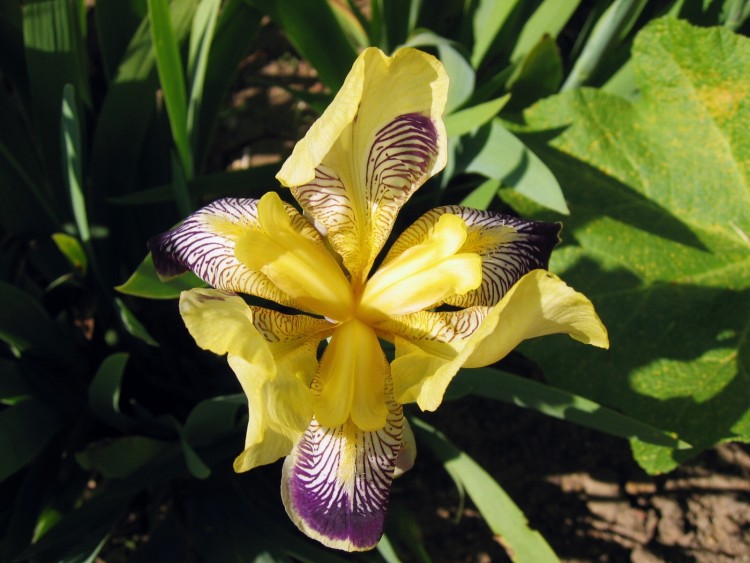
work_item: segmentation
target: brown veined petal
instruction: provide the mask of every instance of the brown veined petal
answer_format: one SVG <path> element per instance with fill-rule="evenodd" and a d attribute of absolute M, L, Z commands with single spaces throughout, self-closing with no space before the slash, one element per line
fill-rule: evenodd
<path fill-rule="evenodd" d="M 388 414 L 383 428 L 372 431 L 362 431 L 350 420 L 336 427 L 323 427 L 314 419 L 284 463 L 282 477 L 282 498 L 288 514 L 301 531 L 329 547 L 350 551 L 368 550 L 375 546 L 382 536 L 392 480 L 402 444 L 403 429 L 405 422 L 401 406 L 393 402 L 393 391 L 389 375 L 386 382 Z"/>
<path fill-rule="evenodd" d="M 277 176 L 282 185 L 290 187 L 306 213 L 325 229 L 331 246 L 340 254 L 355 286 L 364 281 L 374 260 L 388 237 L 399 210 L 417 188 L 446 165 L 446 134 L 441 118 L 447 95 L 447 76 L 440 62 L 428 54 L 412 49 L 401 49 L 389 58 L 376 48 L 365 49 L 356 61 L 344 85 L 331 105 L 300 142 Z"/>
<path fill-rule="evenodd" d="M 249 294 L 268 299 L 287 306 L 298 307 L 297 303 L 272 283 L 263 272 L 251 270 L 236 257 L 235 245 L 247 232 L 261 230 L 257 214 L 258 200 L 246 198 L 225 198 L 213 202 L 190 216 L 178 227 L 152 238 L 148 243 L 158 273 L 164 277 L 174 277 L 190 270 L 209 285 L 222 290 Z M 291 206 L 284 204 L 295 229 L 308 239 L 321 242 L 320 234 Z"/>
<path fill-rule="evenodd" d="M 576 340 L 606 349 L 609 344 L 606 330 L 588 299 L 568 286 L 553 274 L 543 270 L 534 270 L 520 279 L 495 306 L 488 310 L 475 330 L 466 338 L 444 342 L 427 338 L 402 337 L 396 334 L 396 359 L 391 363 L 396 400 L 401 403 L 416 401 L 422 410 L 434 410 L 439 406 L 449 383 L 461 367 L 480 367 L 499 361 L 525 339 L 558 333 L 567 334 Z"/>
<path fill-rule="evenodd" d="M 521 220 L 509 215 L 458 206 L 444 206 L 432 210 L 421 217 L 401 234 L 389 251 L 381 266 L 382 269 L 410 248 L 425 241 L 432 235 L 439 220 L 444 214 L 453 214 L 463 219 L 467 227 L 467 238 L 459 252 L 466 253 L 478 253 L 482 260 L 482 284 L 476 289 L 465 294 L 452 296 L 446 299 L 445 303 L 458 307 L 489 306 L 496 304 L 514 283 L 527 273 L 535 269 L 546 269 L 553 248 L 559 241 L 560 224 Z"/>

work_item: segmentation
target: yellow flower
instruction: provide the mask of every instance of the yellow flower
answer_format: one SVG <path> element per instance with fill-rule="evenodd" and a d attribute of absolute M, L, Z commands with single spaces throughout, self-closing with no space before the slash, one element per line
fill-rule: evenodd
<path fill-rule="evenodd" d="M 248 398 L 250 414 L 245 447 L 234 463 L 239 472 L 283 458 L 282 497 L 289 516 L 302 531 L 329 546 L 349 550 L 371 549 L 381 537 L 392 477 L 412 466 L 415 450 L 401 404 L 415 401 L 423 410 L 437 409 L 451 380 L 460 368 L 484 366 L 500 360 L 525 338 L 564 332 L 581 341 L 606 348 L 607 335 L 590 302 L 544 269 L 557 239 L 559 225 L 524 221 L 509 216 L 457 206 L 440 207 L 425 214 L 399 236 L 374 273 L 373 268 L 403 204 L 426 180 L 446 166 L 446 133 L 441 119 L 449 82 L 440 61 L 415 49 L 401 49 L 391 59 L 375 48 L 361 53 L 335 100 L 295 148 L 277 176 L 301 206 L 303 214 L 271 192 L 258 199 L 221 199 L 196 212 L 177 228 L 150 241 L 158 272 L 169 277 L 191 270 L 216 289 L 197 289 L 182 293 L 179 311 L 199 347 L 226 355 Z M 297 315 L 248 304 L 237 293 L 251 295 L 298 311 Z M 395 344 L 395 359 L 388 363 L 379 341 Z M 318 351 L 322 341 L 327 343 L 320 359 Z"/>

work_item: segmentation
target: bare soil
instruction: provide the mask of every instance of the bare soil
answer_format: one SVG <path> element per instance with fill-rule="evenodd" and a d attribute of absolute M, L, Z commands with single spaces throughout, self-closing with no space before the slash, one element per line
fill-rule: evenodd
<path fill-rule="evenodd" d="M 626 562 L 642 563 L 673 562 L 719 563 L 750 561 L 750 449 L 747 445 L 723 444 L 698 456 L 695 460 L 666 475 L 649 476 L 633 461 L 627 441 L 512 406 L 470 397 L 442 405 L 436 414 L 420 415 L 443 431 L 456 445 L 468 453 L 497 480 L 525 513 L 532 528 L 539 530 L 564 562 Z M 509 561 L 505 551 L 468 500 L 459 513 L 461 501 L 456 488 L 429 451 L 422 449 L 413 470 L 394 485 L 394 498 L 408 505 L 422 532 L 430 556 L 434 562 L 470 562 Z"/>

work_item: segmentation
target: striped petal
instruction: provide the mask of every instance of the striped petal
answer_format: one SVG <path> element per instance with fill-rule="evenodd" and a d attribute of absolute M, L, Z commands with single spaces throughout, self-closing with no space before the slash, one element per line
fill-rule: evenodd
<path fill-rule="evenodd" d="M 313 416 L 313 395 L 309 389 L 311 381 L 318 367 L 317 356 L 317 343 L 331 332 L 332 325 L 323 320 L 301 315 L 286 315 L 265 309 L 249 307 L 239 296 L 212 289 L 195 289 L 182 293 L 180 300 L 180 312 L 189 331 L 200 347 L 218 354 L 227 354 L 229 363 L 247 396 L 249 405 L 249 419 L 245 450 L 235 461 L 236 471 L 244 471 L 256 466 L 272 462 L 288 453 Z"/>
<path fill-rule="evenodd" d="M 421 244 L 432 236 L 441 218 L 446 214 L 456 215 L 464 220 L 467 226 L 467 238 L 460 251 L 464 253 L 477 253 L 482 258 L 482 283 L 476 290 L 446 298 L 445 303 L 459 307 L 495 305 L 515 282 L 533 269 L 546 269 L 553 248 L 559 241 L 560 224 L 520 220 L 513 216 L 459 206 L 444 206 L 429 211 L 404 231 L 391 248 L 381 267 L 385 267 L 415 245 Z"/>
<path fill-rule="evenodd" d="M 158 273 L 164 277 L 174 277 L 190 270 L 211 286 L 227 291 L 249 294 L 271 300 L 284 305 L 296 307 L 297 303 L 272 283 L 264 273 L 252 269 L 238 259 L 235 253 L 236 244 L 248 233 L 261 229 L 257 213 L 258 200 L 245 198 L 225 198 L 216 201 L 201 209 L 189 217 L 178 227 L 151 239 L 148 244 Z M 320 235 L 293 207 L 285 204 L 285 208 L 291 219 L 293 227 L 307 239 L 320 242 Z"/>
<path fill-rule="evenodd" d="M 588 299 L 568 286 L 554 275 L 543 270 L 534 270 L 523 277 L 505 294 L 498 304 L 488 310 L 474 330 L 466 337 L 465 330 L 458 339 L 438 339 L 433 336 L 439 323 L 432 326 L 426 322 L 421 337 L 414 325 L 414 332 L 406 337 L 395 335 L 396 357 L 392 363 L 395 397 L 399 403 L 416 401 L 422 410 L 435 410 L 439 405 L 450 381 L 461 367 L 481 367 L 499 361 L 525 339 L 558 333 L 567 334 L 576 340 L 606 349 L 609 344 L 606 330 Z M 423 317 L 434 322 L 436 317 Z"/>
<path fill-rule="evenodd" d="M 446 165 L 446 134 L 441 118 L 447 95 L 447 76 L 441 64 L 431 55 L 412 49 L 400 49 L 392 58 L 371 47 L 359 56 L 335 100 L 297 145 L 277 176 L 281 183 L 290 188 L 305 211 L 326 231 L 330 244 L 341 256 L 355 287 L 364 282 L 375 258 L 387 239 L 399 210 L 417 188 Z"/>
<path fill-rule="evenodd" d="M 315 418 L 285 461 L 282 476 L 282 498 L 288 514 L 301 531 L 327 546 L 348 551 L 368 550 L 376 545 L 382 535 L 394 470 L 401 446 L 404 420 L 401 406 L 393 402 L 389 376 L 387 384 L 388 414 L 384 428 L 374 431 L 363 431 L 350 421 L 334 428 L 321 426 Z"/>
<path fill-rule="evenodd" d="M 304 310 L 330 318 L 344 320 L 352 315 L 353 297 L 350 285 L 339 265 L 319 238 L 309 238 L 293 224 L 292 217 L 299 217 L 296 211 L 290 214 L 277 194 L 268 192 L 257 203 L 257 214 L 259 228 L 245 233 L 236 243 L 235 254 L 240 261 L 252 270 L 262 272 L 282 291 L 297 302 Z"/>

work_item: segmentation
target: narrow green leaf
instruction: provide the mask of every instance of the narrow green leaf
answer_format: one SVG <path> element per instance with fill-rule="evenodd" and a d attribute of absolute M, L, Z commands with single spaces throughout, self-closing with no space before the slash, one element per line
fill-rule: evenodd
<path fill-rule="evenodd" d="M 555 39 L 565 26 L 580 4 L 582 0 L 571 0 L 563 2 L 559 0 L 544 0 L 536 9 L 533 14 L 524 24 L 523 29 L 515 44 L 510 58 L 514 61 L 521 59 L 527 53 L 546 35 Z"/>
<path fill-rule="evenodd" d="M 196 145 L 195 154 L 196 171 L 200 170 L 208 149 L 209 143 L 226 94 L 236 74 L 242 60 L 250 47 L 264 14 L 254 8 L 244 0 L 227 0 L 221 9 L 209 55 L 202 93 L 200 116 Z"/>
<path fill-rule="evenodd" d="M 60 232 L 51 234 L 53 241 L 62 254 L 64 255 L 74 269 L 82 275 L 86 274 L 88 267 L 88 260 L 86 253 L 78 239 L 65 233 Z"/>
<path fill-rule="evenodd" d="M 73 84 L 81 99 L 88 105 L 90 100 L 86 62 L 85 30 L 82 26 L 85 21 L 83 0 L 39 0 L 23 3 L 23 34 L 26 51 L 26 59 L 32 100 L 33 120 L 41 143 L 46 171 L 52 182 L 52 191 L 46 195 L 54 209 L 64 209 L 61 196 L 63 183 L 60 148 L 60 108 L 64 84 Z"/>
<path fill-rule="evenodd" d="M 154 49 L 151 37 L 150 20 L 145 18 L 132 38 L 104 100 L 94 134 L 91 161 L 91 172 L 93 184 L 100 187 L 100 198 L 121 195 L 141 186 L 137 177 L 140 171 L 139 161 L 142 155 L 147 133 L 156 109 L 155 92 L 159 84 L 155 66 Z M 172 28 L 178 43 L 186 36 L 189 30 L 197 0 L 182 0 L 170 4 Z"/>
<path fill-rule="evenodd" d="M 121 299 L 115 297 L 114 303 L 124 327 L 128 332 L 131 335 L 151 346 L 159 347 L 159 343 L 155 340 L 149 332 Z"/>
<path fill-rule="evenodd" d="M 65 172 L 65 179 L 76 225 L 81 240 L 84 246 L 88 246 L 91 238 L 84 192 L 83 169 L 83 154 L 81 140 L 81 126 L 74 88 L 71 84 L 66 84 L 63 89 L 61 128 L 63 152 L 63 165 Z"/>
<path fill-rule="evenodd" d="M 479 0 L 477 8 L 474 13 L 473 18 L 474 43 L 471 58 L 471 64 L 476 70 L 481 65 L 490 48 L 516 6 L 519 0 L 509 0 L 502 2 L 495 0 Z"/>
<path fill-rule="evenodd" d="M 492 531 L 501 537 L 503 546 L 514 561 L 520 563 L 535 563 L 558 562 L 558 558 L 539 532 L 531 529 L 523 513 L 493 478 L 469 456 L 454 445 L 440 432 L 423 421 L 412 417 L 410 420 L 416 436 L 432 450 L 453 478 L 463 483 L 464 487 Z"/>
<path fill-rule="evenodd" d="M 0 458 L 0 483 L 33 460 L 36 455 L 42 450 L 47 443 L 59 430 L 59 421 L 55 413 L 37 399 L 28 399 L 13 406 L 0 411 L 0 451 L 4 452 Z"/>
<path fill-rule="evenodd" d="M 128 353 L 116 353 L 107 357 L 99 367 L 88 389 L 88 397 L 91 410 L 103 421 L 118 429 L 125 429 L 132 425 L 130 420 L 121 413 L 119 405 L 121 384 L 126 364 L 128 360 Z"/>
<path fill-rule="evenodd" d="M 32 392 L 30 388 L 24 380 L 21 370 L 19 362 L 0 359 L 0 404 L 9 405 L 13 405 L 28 399 L 32 397 Z"/>
<path fill-rule="evenodd" d="M 186 419 L 184 427 L 184 434 L 189 443 L 197 447 L 208 445 L 225 437 L 236 430 L 238 414 L 247 404 L 247 400 L 244 394 L 238 394 L 216 397 L 202 401 L 195 406 Z"/>
<path fill-rule="evenodd" d="M 70 360 L 72 356 L 71 350 L 65 347 L 69 342 L 64 339 L 54 323 L 38 302 L 21 290 L 0 280 L 0 339 L 12 346 L 21 355 L 32 352 L 38 355 L 52 356 L 59 360 Z"/>
<path fill-rule="evenodd" d="M 190 145 L 193 155 L 197 148 L 199 129 L 199 120 L 208 61 L 216 27 L 221 0 L 203 0 L 198 6 L 194 18 L 190 38 L 187 71 L 187 75 L 189 87 L 189 99 L 187 113 L 187 133 L 190 140 Z"/>
<path fill-rule="evenodd" d="M 83 561 L 95 554 L 103 541 L 121 520 L 132 500 L 131 495 L 109 495 L 103 494 L 95 497 L 64 516 L 62 520 L 49 530 L 32 546 L 18 556 L 18 561 Z"/>
<path fill-rule="evenodd" d="M 151 255 L 149 254 L 125 283 L 114 288 L 119 292 L 129 295 L 154 299 L 177 299 L 182 291 L 198 287 L 205 287 L 205 283 L 190 272 L 170 280 L 161 280 L 156 272 Z"/>
<path fill-rule="evenodd" d="M 98 44 L 101 51 L 102 61 L 108 84 L 114 80 L 119 66 L 126 52 L 129 43 L 147 14 L 147 0 L 97 0 L 94 12 Z"/>
<path fill-rule="evenodd" d="M 615 0 L 607 9 L 596 24 L 581 53 L 577 59 L 570 73 L 562 86 L 561 91 L 572 89 L 583 85 L 595 71 L 625 27 L 634 20 L 646 5 L 646 0 Z"/>
<path fill-rule="evenodd" d="M 190 179 L 194 175 L 193 159 L 188 134 L 188 112 L 185 79 L 182 60 L 180 56 L 178 40 L 173 28 L 170 16 L 168 0 L 148 0 L 149 16 L 151 24 L 151 33 L 157 69 L 172 132 L 174 142 L 186 177 Z"/>
<path fill-rule="evenodd" d="M 274 2 L 270 0 L 254 0 L 254 4 L 272 17 L 283 30 L 300 55 L 311 63 L 317 71 L 322 82 L 333 91 L 338 91 L 356 57 L 356 53 L 338 22 L 326 0 L 286 0 L 282 2 Z"/>
<path fill-rule="evenodd" d="M 451 392 L 465 393 L 504 401 L 519 406 L 536 410 L 548 416 L 575 423 L 619 437 L 629 439 L 635 439 L 656 445 L 681 449 L 690 449 L 691 445 L 671 434 L 628 416 L 619 413 L 596 402 L 549 385 L 517 376 L 490 368 L 463 369 L 452 383 Z"/>
<path fill-rule="evenodd" d="M 101 472 L 104 476 L 116 478 L 123 478 L 152 463 L 166 452 L 171 443 L 142 436 L 134 435 L 90 444 L 84 451 L 76 453 L 76 460 L 84 469 Z"/>
<path fill-rule="evenodd" d="M 3 180 L 0 184 L 0 194 L 3 204 L 0 208 L 0 222 L 9 233 L 31 233 L 35 234 L 48 232 L 61 224 L 62 212 L 53 206 L 53 202 L 49 200 L 50 186 L 32 132 L 26 119 L 26 112 L 19 99 L 11 94 L 7 88 L 0 88 L 0 121 L 3 125 L 0 129 L 0 176 Z M 28 217 L 34 217 L 34 221 L 29 221 Z"/>
<path fill-rule="evenodd" d="M 460 110 L 445 117 L 444 120 L 448 136 L 459 136 L 469 132 L 485 124 L 495 117 L 502 109 L 510 99 L 510 95 L 506 95 L 499 98 L 464 109 Z"/>
<path fill-rule="evenodd" d="M 494 179 L 488 179 L 477 187 L 466 197 L 461 201 L 461 205 L 478 209 L 486 210 L 497 194 L 501 186 L 500 180 Z"/>
<path fill-rule="evenodd" d="M 495 119 L 492 123 L 479 130 L 476 135 L 462 138 L 462 148 L 459 160 L 464 171 L 481 174 L 489 178 L 501 180 L 504 186 L 511 187 L 522 195 L 543 206 L 563 214 L 569 213 L 560 185 L 545 164 L 512 133 L 506 129 L 499 119 Z"/>

